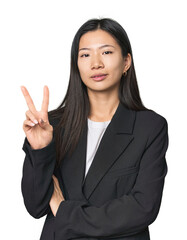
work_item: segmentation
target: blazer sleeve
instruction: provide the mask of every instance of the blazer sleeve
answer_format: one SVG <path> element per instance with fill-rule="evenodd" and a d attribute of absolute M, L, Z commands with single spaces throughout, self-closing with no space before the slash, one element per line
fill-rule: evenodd
<path fill-rule="evenodd" d="M 100 207 L 93 206 L 86 202 L 66 200 L 60 203 L 54 222 L 55 232 L 55 236 L 57 240 L 66 239 L 72 239 L 82 237 L 104 238 L 109 239 L 107 238 L 123 237 L 132 235 L 142 231 L 156 219 L 160 207 L 165 177 L 167 173 L 167 166 L 165 156 L 166 151 L 168 147 L 168 125 L 165 118 L 160 117 L 149 136 L 146 147 L 141 159 L 139 172 L 134 186 L 130 193 L 119 198 L 107 202 Z"/>
<path fill-rule="evenodd" d="M 28 212 L 35 218 L 39 218 L 47 214 L 50 210 L 49 202 L 54 191 L 54 187 L 52 177 L 55 167 L 56 157 L 54 135 L 53 138 L 49 145 L 41 149 L 35 149 L 37 150 L 32 149 L 26 137 L 22 148 L 26 154 L 24 161 L 22 174 L 21 187 L 24 203 Z"/>

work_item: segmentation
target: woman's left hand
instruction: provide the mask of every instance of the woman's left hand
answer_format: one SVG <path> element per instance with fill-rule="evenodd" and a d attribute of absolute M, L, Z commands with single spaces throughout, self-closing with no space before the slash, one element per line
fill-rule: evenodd
<path fill-rule="evenodd" d="M 52 179 L 53 177 L 54 187 L 54 191 L 49 204 L 50 204 L 51 211 L 52 211 L 54 216 L 56 216 L 56 213 L 61 202 L 64 201 L 64 198 L 61 190 L 59 184 L 58 180 L 53 174 Z"/>

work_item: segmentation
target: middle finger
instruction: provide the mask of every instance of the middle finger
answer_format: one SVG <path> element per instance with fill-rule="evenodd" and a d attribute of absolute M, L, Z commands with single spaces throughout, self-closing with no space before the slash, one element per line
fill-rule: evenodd
<path fill-rule="evenodd" d="M 34 104 L 32 99 L 27 89 L 25 88 L 27 87 L 21 86 L 21 89 L 27 104 L 30 111 L 34 114 L 36 114 L 37 111 Z"/>

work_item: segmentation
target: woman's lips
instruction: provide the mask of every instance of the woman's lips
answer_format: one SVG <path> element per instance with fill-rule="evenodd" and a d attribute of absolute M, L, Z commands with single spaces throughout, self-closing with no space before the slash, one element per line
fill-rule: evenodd
<path fill-rule="evenodd" d="M 104 75 L 92 77 L 93 80 L 98 81 L 105 79 L 107 77 L 107 73 L 106 75 Z"/>

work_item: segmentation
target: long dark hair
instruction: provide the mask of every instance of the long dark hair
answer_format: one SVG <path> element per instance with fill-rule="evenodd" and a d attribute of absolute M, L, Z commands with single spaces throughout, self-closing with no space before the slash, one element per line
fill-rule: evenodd
<path fill-rule="evenodd" d="M 57 166 L 60 164 L 66 154 L 72 154 L 77 144 L 88 117 L 90 109 L 90 104 L 86 86 L 81 79 L 77 63 L 78 57 L 79 42 L 82 35 L 89 31 L 93 31 L 98 29 L 102 29 L 110 34 L 114 37 L 121 48 L 122 54 L 125 58 L 129 52 L 131 55 L 131 65 L 127 72 L 126 76 L 122 75 L 120 82 L 119 93 L 119 98 L 120 102 L 128 108 L 134 110 L 138 111 L 143 110 L 148 110 L 143 104 L 140 97 L 136 76 L 133 60 L 131 45 L 129 40 L 127 34 L 120 24 L 114 20 L 109 18 L 105 18 L 101 19 L 91 19 L 84 23 L 78 30 L 73 40 L 71 50 L 71 63 L 69 83 L 67 91 L 63 100 L 61 104 L 57 108 L 53 110 L 48 113 L 49 119 L 51 122 L 56 119 L 58 119 L 57 123 L 54 129 L 54 134 L 56 145 Z"/>

